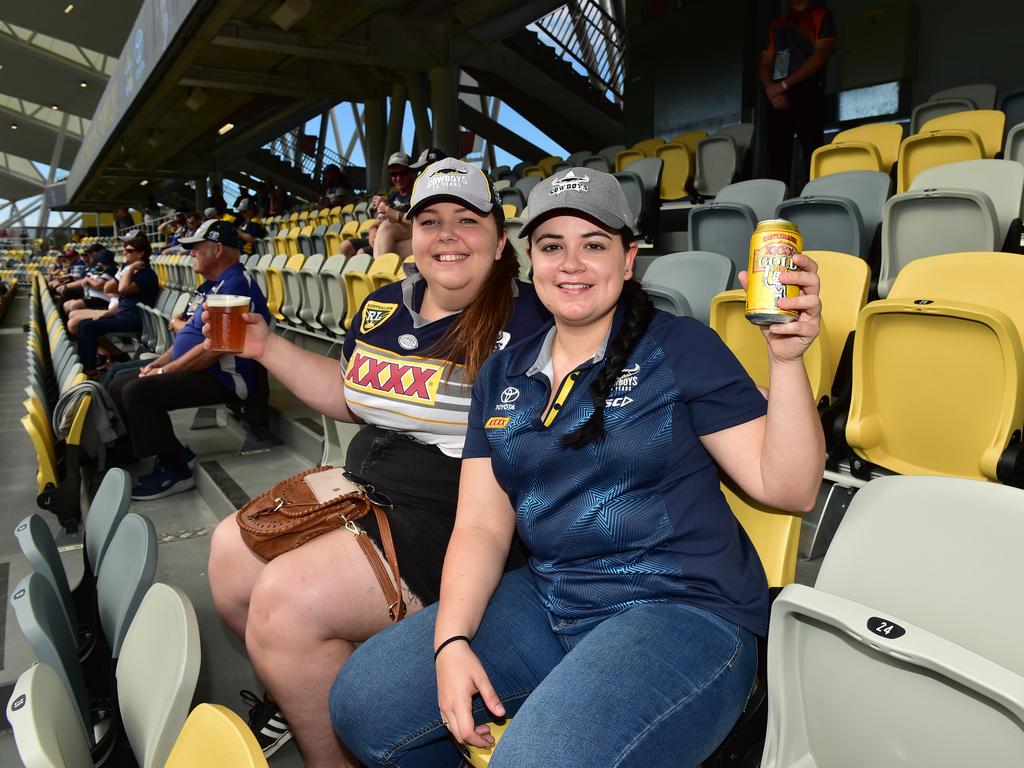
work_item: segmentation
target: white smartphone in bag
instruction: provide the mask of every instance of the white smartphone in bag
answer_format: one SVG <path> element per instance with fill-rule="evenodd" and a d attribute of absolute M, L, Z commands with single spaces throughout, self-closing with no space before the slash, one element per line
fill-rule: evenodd
<path fill-rule="evenodd" d="M 346 494 L 359 491 L 359 487 L 344 477 L 344 469 L 340 468 L 332 469 L 306 475 L 303 479 L 312 492 L 318 503 L 323 503 Z"/>

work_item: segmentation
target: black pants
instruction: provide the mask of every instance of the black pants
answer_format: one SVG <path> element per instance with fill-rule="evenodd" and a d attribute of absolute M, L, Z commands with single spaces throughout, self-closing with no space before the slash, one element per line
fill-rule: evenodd
<path fill-rule="evenodd" d="M 794 186 L 789 191 L 791 196 L 799 195 L 801 185 L 807 180 L 811 155 L 823 142 L 824 120 L 824 90 L 815 82 L 795 86 L 785 93 L 790 102 L 789 109 L 777 110 L 769 103 L 766 109 L 766 141 L 768 176 Z M 791 178 L 791 170 L 794 133 L 802 148 L 805 167 L 798 169 L 795 180 Z"/>
<path fill-rule="evenodd" d="M 135 455 L 139 458 L 155 455 L 160 463 L 172 466 L 178 466 L 183 446 L 175 436 L 169 413 L 173 410 L 226 403 L 238 401 L 236 395 L 217 379 L 207 373 L 201 371 L 152 375 L 139 378 L 136 372 L 125 373 L 112 381 L 108 389 L 129 431 Z"/>

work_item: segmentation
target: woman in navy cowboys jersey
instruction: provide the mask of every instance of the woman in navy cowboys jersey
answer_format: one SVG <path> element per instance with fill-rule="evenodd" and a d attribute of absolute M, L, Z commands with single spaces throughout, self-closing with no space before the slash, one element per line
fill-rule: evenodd
<path fill-rule="evenodd" d="M 345 468 L 371 483 L 395 502 L 389 520 L 401 568 L 404 596 L 410 614 L 438 599 L 442 561 L 454 522 L 460 464 L 473 382 L 491 350 L 534 333 L 549 318 L 529 284 L 517 283 L 518 266 L 514 249 L 507 241 L 502 208 L 486 176 L 477 168 L 457 160 L 444 160 L 427 167 L 414 185 L 410 211 L 416 265 L 407 265 L 408 278 L 370 294 L 345 337 L 343 364 L 300 348 L 271 333 L 260 317 L 249 314 L 244 356 L 257 359 L 292 392 L 330 419 L 365 424 L 349 443 Z M 352 765 L 331 729 L 326 705 L 330 682 L 358 643 L 389 625 L 388 609 L 369 564 L 351 533 L 343 528 L 317 538 L 267 564 L 243 544 L 233 515 L 219 525 L 213 536 L 209 573 L 216 609 L 231 630 L 245 640 L 250 659 L 269 696 L 263 702 L 252 694 L 250 724 L 268 755 L 294 734 L 308 766 Z M 380 534 L 371 515 L 359 523 L 380 547 Z"/>
<path fill-rule="evenodd" d="M 530 252 L 537 294 L 554 316 L 553 325 L 489 359 L 476 381 L 463 462 L 457 523 L 445 558 L 440 603 L 363 644 L 337 679 L 331 693 L 331 717 L 338 733 L 366 765 L 431 766 L 456 765 L 455 745 L 492 746 L 488 720 L 512 717 L 490 759 L 491 768 L 550 765 L 562 768 L 692 766 L 705 759 L 727 734 L 744 705 L 756 673 L 756 636 L 766 634 L 769 604 L 766 579 L 757 553 L 720 493 L 718 470 L 728 473 L 753 499 L 778 508 L 807 511 L 815 501 L 823 468 L 824 441 L 801 356 L 820 330 L 817 266 L 803 255 L 795 259 L 802 270 L 782 278 L 801 287 L 801 295 L 783 305 L 801 311 L 797 321 L 766 330 L 772 383 L 767 401 L 714 332 L 694 320 L 657 312 L 631 276 L 637 245 L 625 196 L 613 176 L 577 167 L 544 180 L 530 194 Z M 516 528 L 531 552 L 529 565 L 502 576 L 502 564 Z"/>

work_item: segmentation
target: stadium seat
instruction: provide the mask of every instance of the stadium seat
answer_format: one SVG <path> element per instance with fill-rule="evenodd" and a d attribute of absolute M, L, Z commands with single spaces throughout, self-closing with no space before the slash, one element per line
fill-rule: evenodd
<path fill-rule="evenodd" d="M 1008 130 L 1015 126 L 1024 122 L 1024 89 L 1021 89 L 1005 93 L 1000 100 L 1000 110 L 1005 114 L 1006 128 Z"/>
<path fill-rule="evenodd" d="M 341 276 L 346 260 L 343 255 L 335 254 L 326 259 L 320 271 L 321 294 L 323 298 L 323 305 L 320 315 L 320 322 L 324 329 L 334 335 L 339 336 L 344 335 L 344 321 L 346 314 L 346 310 L 344 281 Z"/>
<path fill-rule="evenodd" d="M 514 217 L 518 214 L 519 209 L 516 205 L 512 204 L 503 203 L 502 206 L 503 214 L 506 219 Z"/>
<path fill-rule="evenodd" d="M 73 601 L 66 572 L 55 542 L 49 528 L 40 515 L 33 513 L 23 519 L 13 530 L 20 548 L 34 572 L 44 577 L 51 587 L 61 609 L 73 634 L 77 632 L 79 621 Z"/>
<path fill-rule="evenodd" d="M 817 179 L 831 174 L 852 171 L 874 171 L 889 174 L 898 157 L 900 144 L 903 138 L 903 128 L 900 124 L 878 123 L 859 126 L 836 134 L 831 143 L 818 148 L 812 155 L 810 167 L 810 179 Z"/>
<path fill-rule="evenodd" d="M 795 582 L 801 522 L 801 515 L 782 511 L 759 503 L 750 498 L 729 478 L 723 476 L 720 487 L 733 514 L 742 526 L 754 545 L 764 568 L 769 587 L 776 589 Z"/>
<path fill-rule="evenodd" d="M 342 225 L 338 223 L 332 223 L 324 233 L 324 238 L 325 256 L 332 256 L 341 253 L 341 243 L 342 239 L 341 234 Z"/>
<path fill-rule="evenodd" d="M 690 249 L 719 253 L 731 259 L 735 265 L 733 285 L 738 285 L 736 278 L 739 272 L 747 268 L 751 235 L 759 221 L 774 218 L 776 208 L 786 195 L 786 185 L 780 181 L 768 179 L 757 179 L 729 185 L 721 189 L 714 202 L 689 209 L 689 227 Z"/>
<path fill-rule="evenodd" d="M 884 206 L 891 184 L 889 175 L 876 171 L 851 171 L 827 175 L 811 181 L 804 187 L 800 197 L 782 201 L 776 211 L 776 217 L 792 221 L 799 227 L 804 240 L 804 249 L 833 251 L 852 254 L 864 259 L 869 257 L 881 223 Z"/>
<path fill-rule="evenodd" d="M 320 314 L 323 308 L 323 296 L 321 290 L 320 270 L 325 262 L 324 256 L 318 253 L 307 259 L 298 274 L 301 294 L 301 301 L 298 315 L 300 320 L 307 326 L 316 330 L 321 329 Z"/>
<path fill-rule="evenodd" d="M 280 309 L 285 321 L 294 326 L 300 326 L 302 322 L 299 315 L 302 299 L 302 290 L 300 272 L 307 258 L 304 254 L 299 254 L 288 259 L 281 271 L 281 275 L 283 282 L 283 298 Z"/>
<path fill-rule="evenodd" d="M 1020 583 L 1024 570 L 1015 549 L 1024 531 L 1024 494 L 1019 490 L 953 478 L 883 477 L 859 490 L 824 558 L 814 586 L 788 585 L 772 605 L 768 650 L 769 701 L 767 737 L 761 763 L 762 768 L 863 765 L 891 768 L 972 765 L 1006 768 L 1017 764 L 1024 751 L 1024 670 L 1018 640 L 1024 628 L 1024 614 L 1001 605 L 1006 585 Z"/>
<path fill-rule="evenodd" d="M 314 246 L 312 236 L 316 226 L 312 224 L 308 224 L 301 228 L 298 237 L 298 245 L 299 253 L 304 256 L 312 255 L 314 251 Z"/>
<path fill-rule="evenodd" d="M 328 228 L 329 224 L 325 223 L 320 223 L 313 231 L 310 237 L 312 248 L 310 255 L 319 253 L 322 254 L 326 252 L 326 245 L 324 236 Z"/>
<path fill-rule="evenodd" d="M 359 231 L 360 221 L 352 220 L 345 223 L 340 230 L 340 238 L 343 240 L 348 240 L 357 236 Z"/>
<path fill-rule="evenodd" d="M 401 257 L 394 253 L 386 253 L 376 257 L 362 270 L 346 268 L 342 275 L 345 284 L 346 302 L 352 313 L 356 312 L 372 291 L 397 279 L 397 271 L 401 264 Z M 347 318 L 346 329 L 351 326 L 352 318 Z"/>
<path fill-rule="evenodd" d="M 723 188 L 733 182 L 743 166 L 745 156 L 753 135 L 753 125 L 748 122 L 722 127 L 713 135 L 701 140 L 698 144 L 695 156 L 694 188 L 700 196 L 713 197 Z"/>
<path fill-rule="evenodd" d="M 664 139 L 658 138 L 655 137 L 639 141 L 633 145 L 633 149 L 643 152 L 645 157 L 655 157 L 656 149 L 665 143 Z"/>
<path fill-rule="evenodd" d="M 632 163 L 648 157 L 646 153 L 636 148 L 632 148 L 621 151 L 616 157 L 615 164 L 615 172 L 621 172 Z"/>
<path fill-rule="evenodd" d="M 643 288 L 652 298 L 656 307 L 677 315 L 692 316 L 704 324 L 709 324 L 711 302 L 716 295 L 728 289 L 733 280 L 734 265 L 730 259 L 719 254 L 701 251 L 668 254 L 655 258 L 645 273 L 642 282 Z"/>
<path fill-rule="evenodd" d="M 93 768 L 94 763 L 90 753 L 90 743 L 83 725 L 76 726 L 79 711 L 64 682 L 48 663 L 38 662 L 20 675 L 17 680 L 7 706 L 7 718 L 12 728 L 18 755 L 25 768 Z"/>
<path fill-rule="evenodd" d="M 524 200 L 523 208 L 525 208 L 531 191 L 542 179 L 541 177 L 533 176 L 520 178 L 513 187 L 517 189 L 522 193 Z"/>
<path fill-rule="evenodd" d="M 127 513 L 113 534 L 103 564 L 98 571 L 96 584 L 98 612 L 101 626 L 110 647 L 112 658 L 118 658 L 127 632 L 143 598 L 154 581 L 157 559 L 157 545 L 155 528 L 149 519 L 134 513 Z"/>
<path fill-rule="evenodd" d="M 630 171 L 626 171 L 613 174 L 619 182 L 631 211 L 635 218 L 635 224 L 642 236 L 647 234 L 644 228 L 647 213 L 646 204 L 648 198 L 643 181 L 639 175 Z"/>
<path fill-rule="evenodd" d="M 534 164 L 536 165 L 529 165 L 522 169 L 523 178 L 530 176 L 535 176 L 541 179 L 546 177 L 544 170 L 541 166 Z"/>
<path fill-rule="evenodd" d="M 227 766 L 234 768 L 265 768 L 268 764 L 251 730 L 240 717 L 228 708 L 218 704 L 202 703 L 195 707 L 187 719 L 173 746 L 164 768 L 221 768 Z"/>
<path fill-rule="evenodd" d="M 342 318 L 343 331 L 348 329 L 360 308 L 365 295 L 356 303 L 353 291 L 357 285 L 356 281 L 350 281 L 345 275 L 354 272 L 365 274 L 369 268 L 372 257 L 366 254 L 357 254 L 347 261 L 339 278 L 345 296 L 344 303 L 346 310 Z"/>
<path fill-rule="evenodd" d="M 584 159 L 580 164 L 581 167 L 586 167 L 605 172 L 610 172 L 614 167 L 614 162 L 610 165 L 606 158 L 601 155 L 593 155 Z"/>
<path fill-rule="evenodd" d="M 353 211 L 356 219 L 360 223 L 376 216 L 376 211 L 370 211 L 370 201 L 362 200 L 355 204 Z"/>
<path fill-rule="evenodd" d="M 201 660 L 199 625 L 192 603 L 182 589 L 157 582 L 146 593 L 125 636 L 122 650 L 116 667 L 118 700 L 123 727 L 140 768 L 163 768 L 174 743 L 186 720 L 198 679 Z"/>
<path fill-rule="evenodd" d="M 507 178 L 503 178 L 492 182 L 492 184 L 496 192 L 501 190 L 506 189 L 512 186 L 511 182 Z"/>
<path fill-rule="evenodd" d="M 897 170 L 897 194 L 908 190 L 917 174 L 928 168 L 953 162 L 984 159 L 985 154 L 981 139 L 975 131 L 963 129 L 924 131 L 907 138 L 901 144 Z"/>
<path fill-rule="evenodd" d="M 1023 122 L 1011 128 L 1007 136 L 1004 154 L 1005 159 L 1024 164 L 1024 122 Z"/>
<path fill-rule="evenodd" d="M 978 109 L 972 99 L 965 97 L 953 97 L 951 98 L 933 99 L 919 105 L 912 110 L 909 129 L 911 135 L 921 132 L 925 124 L 932 119 L 949 114 Z"/>
<path fill-rule="evenodd" d="M 267 307 L 272 317 L 278 320 L 285 319 L 280 309 L 284 298 L 284 284 L 282 271 L 291 257 L 298 255 L 297 251 L 293 253 L 276 255 L 265 270 L 267 285 L 266 297 L 267 301 Z"/>
<path fill-rule="evenodd" d="M 969 130 L 977 134 L 981 141 L 985 158 L 993 159 L 1002 149 L 1005 124 L 1005 116 L 1001 111 L 977 109 L 948 114 L 931 119 L 922 125 L 921 132 L 950 131 Z"/>
<path fill-rule="evenodd" d="M 618 153 L 628 148 L 621 144 L 616 144 L 598 150 L 595 154 L 604 158 L 607 164 L 607 169 L 611 170 L 615 170 L 615 163 Z"/>
<path fill-rule="evenodd" d="M 670 139 L 670 143 L 674 143 L 682 145 L 689 149 L 691 155 L 695 155 L 697 146 L 701 140 L 707 137 L 707 131 L 703 130 L 688 131 L 678 134 Z"/>
<path fill-rule="evenodd" d="M 878 285 L 878 295 L 885 299 L 900 271 L 915 260 L 944 253 L 967 251 L 993 251 L 1002 247 L 1006 234 L 992 200 L 982 189 L 953 188 L 947 189 L 921 188 L 893 196 L 886 204 L 883 216 L 881 258 Z M 982 177 L 975 175 L 973 181 L 979 184 Z M 973 180 L 962 176 L 964 182 Z"/>
<path fill-rule="evenodd" d="M 662 174 L 660 190 L 660 199 L 664 201 L 672 201 L 684 199 L 688 194 L 688 187 L 692 179 L 693 171 L 693 164 L 692 153 L 685 145 L 677 143 L 665 143 L 657 148 L 654 155 L 664 163 Z"/>
<path fill-rule="evenodd" d="M 520 212 L 526 207 L 527 201 L 527 197 L 518 187 L 510 187 L 498 191 L 499 198 L 503 206 L 513 206 L 515 210 Z"/>
<path fill-rule="evenodd" d="M 1016 289 L 1024 275 L 1020 254 L 945 254 L 912 262 L 899 273 L 886 300 L 871 303 L 860 313 L 853 353 L 853 395 L 846 430 L 847 443 L 864 460 L 895 473 L 942 475 L 1013 482 L 1024 463 L 1012 457 L 1019 449 L 1014 434 L 1024 422 L 1024 352 L 1021 344 L 1024 310 Z M 951 403 L 971 402 L 971 409 L 951 408 Z"/>
<path fill-rule="evenodd" d="M 265 297 L 268 295 L 268 287 L 266 271 L 269 266 L 276 256 L 268 254 L 259 258 L 255 264 L 247 265 L 247 271 L 251 272 L 261 290 Z M 283 250 L 279 253 L 286 254 Z"/>
<path fill-rule="evenodd" d="M 398 275 L 398 271 L 402 268 L 402 259 L 397 253 L 386 253 L 375 258 L 371 264 L 367 274 L 371 281 L 372 289 L 373 290 L 396 281 Z"/>
<path fill-rule="evenodd" d="M 519 238 L 518 234 L 527 220 L 521 217 L 515 217 L 506 220 L 506 226 L 508 230 L 508 242 L 510 242 L 516 252 L 519 265 L 519 273 L 518 278 L 525 282 L 531 282 L 531 272 L 532 266 L 527 251 L 527 242 L 523 239 Z"/>

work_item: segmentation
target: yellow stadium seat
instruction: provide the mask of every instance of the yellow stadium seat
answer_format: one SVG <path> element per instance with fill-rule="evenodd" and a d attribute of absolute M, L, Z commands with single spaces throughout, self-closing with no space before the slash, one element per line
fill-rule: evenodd
<path fill-rule="evenodd" d="M 932 131 L 923 131 L 904 140 L 900 147 L 897 171 L 897 193 L 902 193 L 908 190 L 917 174 L 928 168 L 959 161 L 984 159 L 985 151 L 980 136 L 972 130 L 964 129 L 945 129 Z"/>
<path fill-rule="evenodd" d="M 280 309 L 284 299 L 284 285 L 282 271 L 289 259 L 299 254 L 288 255 L 278 254 L 271 262 L 266 271 L 266 276 L 268 292 L 266 297 L 268 309 L 272 316 L 279 320 L 285 319 Z"/>
<path fill-rule="evenodd" d="M 672 142 L 661 145 L 655 151 L 655 156 L 663 161 L 663 170 L 661 179 L 660 196 L 661 200 L 678 200 L 687 196 L 687 185 L 692 178 L 693 170 L 693 154 L 684 144 Z"/>
<path fill-rule="evenodd" d="M 293 226 L 288 230 L 285 242 L 285 253 L 289 256 L 293 256 L 301 252 L 299 245 L 299 237 L 302 231 L 302 228 L 298 226 Z"/>
<path fill-rule="evenodd" d="M 524 178 L 530 176 L 535 176 L 541 179 L 546 178 L 547 175 L 544 170 L 540 165 L 531 165 L 523 168 L 522 171 L 522 175 Z"/>
<path fill-rule="evenodd" d="M 324 233 L 325 250 L 327 251 L 327 256 L 337 255 L 341 253 L 341 245 L 342 239 L 340 233 L 340 229 L 332 231 L 338 224 L 332 224 L 328 231 Z"/>
<path fill-rule="evenodd" d="M 513 218 L 518 215 L 518 209 L 516 205 L 510 203 L 506 203 L 501 206 L 506 219 Z"/>
<path fill-rule="evenodd" d="M 337 215 L 336 221 L 339 221 L 344 224 L 357 219 L 354 211 L 355 207 L 355 203 L 349 203 L 339 208 L 332 209 L 332 216 Z"/>
<path fill-rule="evenodd" d="M 849 335 L 855 331 L 859 312 L 866 305 L 871 276 L 870 269 L 864 260 L 852 255 L 827 251 L 808 250 L 804 253 L 817 263 L 820 282 L 820 296 L 822 303 L 822 321 L 820 335 L 829 349 L 828 358 L 830 366 L 827 372 L 827 380 L 831 391 L 841 356 Z"/>
<path fill-rule="evenodd" d="M 563 158 L 555 156 L 548 156 L 537 161 L 535 165 L 539 166 L 542 169 L 544 177 L 550 176 L 553 172 L 553 169 L 556 164 L 562 162 Z"/>
<path fill-rule="evenodd" d="M 415 256 L 410 256 L 405 258 L 400 266 L 397 273 L 397 277 L 401 280 L 407 277 L 407 274 L 405 268 L 406 264 L 415 263 Z"/>
<path fill-rule="evenodd" d="M 378 224 L 377 218 L 369 218 L 358 224 L 358 237 L 363 238 L 367 237 L 370 229 L 374 226 Z"/>
<path fill-rule="evenodd" d="M 468 755 L 465 756 L 466 762 L 474 768 L 487 768 L 490 764 L 490 760 L 493 753 L 493 747 L 488 749 L 480 748 L 471 746 L 467 746 Z M 511 717 L 498 723 L 492 722 L 488 723 L 492 737 L 495 739 L 495 746 L 499 741 L 511 720 Z"/>
<path fill-rule="evenodd" d="M 615 162 L 615 172 L 621 172 L 630 164 L 638 160 L 644 159 L 647 155 L 642 151 L 634 148 L 621 151 L 616 155 Z"/>
<path fill-rule="evenodd" d="M 801 522 L 801 515 L 782 511 L 761 504 L 751 499 L 729 478 L 722 477 L 721 489 L 734 515 L 743 527 L 758 553 L 765 571 L 769 587 L 781 588 L 795 581 Z"/>
<path fill-rule="evenodd" d="M 951 130 L 966 130 L 973 131 L 980 138 L 985 158 L 992 159 L 1001 151 L 1004 136 L 1005 120 L 1005 114 L 999 110 L 967 110 L 937 117 L 927 121 L 922 125 L 920 133 Z"/>
<path fill-rule="evenodd" d="M 346 222 L 341 229 L 340 236 L 342 240 L 350 240 L 358 235 L 360 223 L 357 220 L 353 219 Z"/>
<path fill-rule="evenodd" d="M 642 152 L 645 157 L 656 157 L 655 153 L 658 148 L 666 142 L 660 138 L 651 138 L 634 143 L 632 149 Z"/>
<path fill-rule="evenodd" d="M 222 705 L 204 703 L 198 705 L 188 717 L 171 750 L 164 768 L 221 768 L 227 766 L 234 768 L 264 768 L 268 764 L 251 730 L 237 714 Z"/>
<path fill-rule="evenodd" d="M 900 124 L 884 123 L 877 123 L 860 126 L 840 132 L 836 135 L 831 143 L 815 150 L 811 158 L 810 175 L 812 179 L 836 173 L 854 170 L 881 171 L 889 174 L 897 159 L 904 129 Z"/>
<path fill-rule="evenodd" d="M 760 328 L 747 321 L 745 315 L 745 290 L 735 289 L 718 294 L 711 302 L 710 327 L 715 330 L 739 361 L 758 387 L 769 388 L 769 366 L 766 342 Z M 803 359 L 811 386 L 812 394 L 817 402 L 829 394 L 831 386 L 831 373 L 834 369 L 828 345 L 822 340 L 829 338 L 825 328 L 826 323 L 822 319 L 820 337 L 814 341 L 804 354 Z"/>
<path fill-rule="evenodd" d="M 681 133 L 671 139 L 670 143 L 680 144 L 686 147 L 690 150 L 691 156 L 695 155 L 698 143 L 708 135 L 706 130 L 695 130 Z"/>
<path fill-rule="evenodd" d="M 371 281 L 373 290 L 390 283 L 394 282 L 398 279 L 398 272 L 402 265 L 402 259 L 397 253 L 387 253 L 381 255 L 373 260 L 367 274 Z"/>
<path fill-rule="evenodd" d="M 305 226 L 308 222 L 310 215 L 310 211 L 305 210 L 299 212 L 298 219 L 300 226 Z"/>

